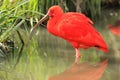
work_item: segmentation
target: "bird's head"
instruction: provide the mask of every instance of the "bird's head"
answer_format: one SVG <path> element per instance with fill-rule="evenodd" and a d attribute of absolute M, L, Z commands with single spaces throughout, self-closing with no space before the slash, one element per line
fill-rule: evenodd
<path fill-rule="evenodd" d="M 51 18 L 57 17 L 58 15 L 58 17 L 61 16 L 62 12 L 63 14 L 63 11 L 60 6 L 56 5 L 51 7 L 48 9 L 48 10 L 47 14 L 40 20 L 38 22 L 31 30 L 30 35 L 30 39 L 32 38 L 33 32 L 34 34 L 36 29 L 41 23 L 42 25 L 42 22 L 46 20 L 50 17 Z"/>
<path fill-rule="evenodd" d="M 55 5 L 55 6 L 50 7 L 47 13 L 48 16 L 52 18 L 58 16 L 60 16 L 63 12 L 63 11 L 60 6 Z"/>

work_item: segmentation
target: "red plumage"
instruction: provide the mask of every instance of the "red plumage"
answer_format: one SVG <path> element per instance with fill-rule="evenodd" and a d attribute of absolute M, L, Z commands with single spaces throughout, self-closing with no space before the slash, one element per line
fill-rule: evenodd
<path fill-rule="evenodd" d="M 48 10 L 48 14 L 50 17 L 50 18 L 47 25 L 48 31 L 54 35 L 58 36 L 66 40 L 72 44 L 74 48 L 83 48 L 96 47 L 106 52 L 108 52 L 107 46 L 100 34 L 94 29 L 92 25 L 93 23 L 92 21 L 83 14 L 81 13 L 73 12 L 63 13 L 62 9 L 58 6 L 54 6 L 52 7 Z"/>

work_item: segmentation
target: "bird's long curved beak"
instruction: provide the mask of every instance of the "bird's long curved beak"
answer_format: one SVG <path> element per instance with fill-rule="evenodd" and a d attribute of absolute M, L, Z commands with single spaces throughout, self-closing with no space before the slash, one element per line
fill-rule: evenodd
<path fill-rule="evenodd" d="M 30 34 L 30 39 L 32 39 L 32 37 L 35 32 L 37 27 L 41 24 L 42 24 L 42 22 L 49 18 L 48 14 L 47 14 L 40 20 L 39 20 L 37 24 L 31 29 Z"/>

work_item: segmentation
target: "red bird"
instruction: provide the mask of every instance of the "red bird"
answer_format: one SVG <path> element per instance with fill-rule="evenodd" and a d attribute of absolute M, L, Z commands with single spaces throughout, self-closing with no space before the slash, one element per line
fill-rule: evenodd
<path fill-rule="evenodd" d="M 80 57 L 81 56 L 79 51 L 78 48 L 82 48 L 86 49 L 91 47 L 95 47 L 104 51 L 104 52 L 108 52 L 108 48 L 106 44 L 100 34 L 94 29 L 92 25 L 93 23 L 90 19 L 83 14 L 81 13 L 74 12 L 70 12 L 64 13 L 60 6 L 55 5 L 55 6 L 50 7 L 47 13 L 35 26 L 35 27 L 32 28 L 30 37 L 32 36 L 34 32 L 36 27 L 38 27 L 38 25 L 39 25 L 44 21 L 49 18 L 47 25 L 47 29 L 50 33 L 54 35 L 62 38 L 66 40 L 75 48 L 76 52 L 76 61 L 78 57 L 79 59 Z"/>
<path fill-rule="evenodd" d="M 119 20 L 115 21 L 115 23 L 113 25 L 109 24 L 108 26 L 112 33 L 116 34 L 116 35 L 120 36 L 120 20 Z"/>

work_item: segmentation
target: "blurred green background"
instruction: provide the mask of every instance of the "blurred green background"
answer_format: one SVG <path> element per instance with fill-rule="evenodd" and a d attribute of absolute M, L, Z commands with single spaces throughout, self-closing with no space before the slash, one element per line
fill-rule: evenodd
<path fill-rule="evenodd" d="M 93 63 L 101 61 L 107 58 L 109 59 L 109 62 L 108 67 L 103 76 L 100 80 L 114 80 L 112 79 L 118 80 L 120 79 L 119 75 L 120 71 L 120 64 L 118 64 L 120 60 L 120 46 L 119 44 L 120 40 L 119 36 L 117 36 L 113 34 L 109 30 L 107 25 L 110 24 L 114 24 L 115 21 L 120 19 L 120 1 L 118 0 L 0 0 L 0 80 L 47 80 L 48 76 L 60 73 L 67 69 L 74 61 L 75 56 L 75 52 L 71 45 L 63 39 L 57 38 L 47 32 L 46 26 L 46 22 L 41 25 L 41 26 L 32 40 L 29 39 L 30 31 L 30 30 L 38 21 L 42 17 L 46 14 L 48 9 L 53 5 L 59 5 L 63 8 L 64 12 L 72 11 L 77 12 L 81 12 L 83 13 L 91 19 L 93 20 L 95 28 L 99 31 L 105 40 L 109 48 L 109 53 L 107 54 L 101 51 L 94 48 L 91 48 L 87 50 L 80 49 L 83 56 L 81 59 L 81 62 L 88 62 Z"/>

